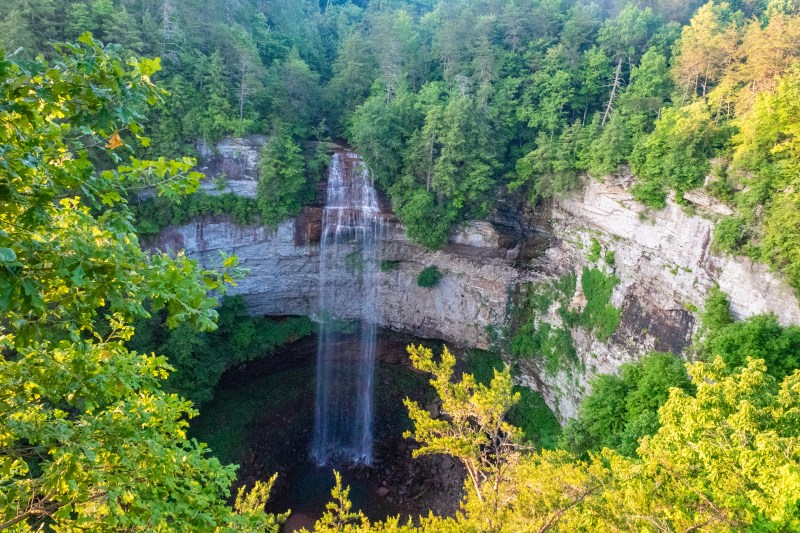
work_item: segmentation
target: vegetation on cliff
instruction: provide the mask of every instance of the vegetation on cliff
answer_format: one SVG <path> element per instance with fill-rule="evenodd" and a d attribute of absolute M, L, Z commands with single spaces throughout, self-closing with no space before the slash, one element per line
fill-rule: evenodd
<path fill-rule="evenodd" d="M 137 207 L 143 235 L 198 214 L 233 213 L 236 221 L 276 224 L 311 199 L 315 172 L 300 155 L 299 139 L 343 135 L 359 149 L 414 239 L 434 248 L 444 242 L 453 223 L 486 215 L 506 193 L 535 203 L 577 188 L 586 172 L 599 178 L 628 164 L 638 176 L 633 195 L 652 209 L 701 185 L 737 210 L 716 231 L 715 247 L 767 261 L 800 287 L 797 125 L 800 121 L 800 7 L 792 0 L 709 2 L 616 2 L 481 0 L 390 0 L 386 2 L 105 0 L 0 1 L 0 427 L 0 530 L 277 531 L 281 518 L 263 512 L 272 482 L 260 482 L 230 503 L 235 466 L 224 466 L 185 431 L 196 410 L 181 394 L 203 403 L 226 367 L 312 331 L 309 321 L 241 318 L 233 301 L 219 309 L 217 298 L 240 272 L 234 258 L 224 258 L 221 272 L 205 271 L 187 257 L 141 251 L 129 200 L 147 188 L 159 196 Z M 444 417 L 407 402 L 419 453 L 447 453 L 461 460 L 469 473 L 460 514 L 372 524 L 351 506 L 341 484 L 316 531 L 743 530 L 779 531 L 800 529 L 799 329 L 766 315 L 734 322 L 724 295 L 713 290 L 694 349 L 698 361 L 685 367 L 670 355 L 656 353 L 623 368 L 619 376 L 598 376 L 588 398 L 554 450 L 555 433 L 515 427 L 523 395 L 513 385 L 510 367 L 492 368 L 491 376 L 455 375 L 452 355 L 411 348 L 416 368 L 432 374 Z M 612 303 L 614 257 L 591 244 L 592 265 L 553 284 L 528 286 L 510 340 L 516 358 L 537 358 L 553 373 L 577 363 L 570 335 L 581 327 L 602 341 L 616 333 L 621 313 Z M 207 195 L 182 198 L 199 187 L 193 159 L 138 159 L 135 154 L 176 156 L 226 135 L 277 130 L 264 152 L 257 200 Z M 156 83 L 162 61 L 170 70 L 162 80 L 170 98 Z M 555 313 L 563 325 L 554 329 L 539 318 Z M 119 45 L 100 45 L 85 30 Z M 135 59 L 138 52 L 161 56 L 161 60 Z M 76 44 L 47 45 L 66 38 Z"/>

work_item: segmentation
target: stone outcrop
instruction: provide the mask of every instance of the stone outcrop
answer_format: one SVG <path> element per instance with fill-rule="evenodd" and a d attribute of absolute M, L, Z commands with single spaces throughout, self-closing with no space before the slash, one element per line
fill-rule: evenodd
<path fill-rule="evenodd" d="M 242 196 L 256 198 L 258 178 L 258 166 L 260 150 L 267 141 L 267 137 L 262 135 L 251 135 L 241 138 L 226 138 L 213 148 L 201 143 L 198 148 L 201 158 L 201 164 L 198 170 L 210 178 L 201 182 L 201 187 L 211 194 L 230 192 Z"/>
<path fill-rule="evenodd" d="M 717 284 L 729 297 L 733 314 L 740 319 L 761 313 L 774 312 L 782 324 L 800 324 L 800 306 L 794 293 L 780 275 L 749 259 L 715 254 L 711 247 L 713 219 L 687 213 L 671 199 L 663 210 L 651 211 L 635 201 L 626 189 L 631 179 L 624 177 L 609 178 L 606 182 L 590 181 L 580 193 L 556 203 L 551 210 L 551 231 L 556 240 L 543 254 L 529 263 L 528 280 L 550 279 L 580 269 L 587 264 L 587 251 L 593 238 L 606 250 L 614 252 L 614 273 L 620 280 L 610 302 L 623 311 L 620 325 L 609 342 L 601 342 L 580 328 L 572 332 L 577 353 L 585 370 L 581 372 L 561 372 L 550 376 L 536 361 L 525 362 L 524 381 L 540 390 L 562 420 L 574 416 L 593 374 L 615 372 L 622 363 L 634 360 L 652 350 L 679 353 L 690 344 L 697 327 L 696 310 L 701 309 L 710 288 Z"/>
<path fill-rule="evenodd" d="M 462 232 L 463 241 L 471 244 L 452 244 L 439 251 L 431 251 L 410 242 L 401 226 L 395 225 L 381 251 L 381 256 L 390 263 L 380 277 L 380 306 L 382 310 L 381 320 L 385 326 L 425 337 L 442 339 L 451 343 L 489 349 L 490 333 L 502 327 L 509 299 L 509 292 L 518 276 L 505 250 L 483 245 L 488 242 L 497 242 L 498 237 L 489 224 L 476 224 Z M 444 276 L 434 288 L 423 288 L 416 283 L 419 273 L 428 266 L 436 266 Z"/>
<path fill-rule="evenodd" d="M 470 254 L 471 247 L 459 244 L 455 249 L 432 252 L 408 241 L 400 224 L 391 223 L 379 252 L 388 265 L 379 275 L 380 324 L 395 330 L 463 345 L 489 348 L 489 331 L 502 325 L 508 303 L 508 288 L 512 286 L 517 274 L 506 258 L 491 257 L 493 251 L 477 248 Z M 227 217 L 203 217 L 183 226 L 166 230 L 150 243 L 152 247 L 172 252 L 182 250 L 208 267 L 219 265 L 220 252 L 238 255 L 241 266 L 249 270 L 249 274 L 230 289 L 230 294 L 242 294 L 251 313 L 270 315 L 313 315 L 316 311 L 319 292 L 319 243 L 309 239 L 308 228 L 317 226 L 315 211 L 306 212 L 296 220 L 285 222 L 274 231 L 261 226 L 237 226 Z M 445 275 L 435 288 L 422 288 L 417 285 L 417 277 L 422 269 L 433 264 Z M 490 239 L 488 227 L 481 225 L 481 234 L 472 239 Z"/>
<path fill-rule="evenodd" d="M 319 249 L 317 245 L 295 245 L 295 226 L 293 221 L 282 223 L 275 231 L 263 226 L 238 226 L 228 217 L 202 217 L 186 225 L 165 230 L 148 245 L 170 252 L 185 250 L 188 255 L 199 260 L 205 266 L 214 267 L 220 264 L 220 253 L 234 254 L 239 257 L 241 267 L 248 269 L 249 273 L 230 289 L 230 294 L 243 294 L 250 313 L 262 315 L 311 315 L 315 311 L 318 293 Z"/>
<path fill-rule="evenodd" d="M 697 328 L 697 309 L 701 309 L 709 289 L 716 284 L 729 295 L 733 312 L 738 319 L 766 312 L 775 313 L 783 324 L 800 324 L 800 306 L 792 290 L 778 274 L 745 258 L 716 255 L 710 246 L 714 219 L 725 213 L 726 207 L 699 193 L 689 197 L 699 214 L 689 214 L 672 200 L 660 211 L 651 211 L 633 200 L 628 190 L 630 176 L 617 176 L 604 182 L 592 181 L 579 193 L 527 214 L 505 206 L 487 222 L 474 222 L 456 231 L 443 249 L 433 252 L 409 241 L 400 223 L 391 220 L 379 252 L 385 261 L 380 277 L 380 324 L 392 329 L 468 347 L 489 348 L 494 335 L 503 332 L 513 313 L 514 297 L 522 283 L 551 281 L 568 273 L 578 273 L 589 263 L 588 254 L 593 239 L 616 256 L 611 269 L 621 282 L 614 288 L 611 303 L 621 310 L 622 321 L 611 339 L 603 343 L 581 328 L 571 331 L 581 370 L 563 370 L 550 375 L 537 360 L 521 361 L 523 383 L 539 390 L 562 421 L 574 415 L 596 372 L 616 372 L 620 365 L 653 350 L 680 352 L 690 344 Z M 320 206 L 307 207 L 297 219 L 283 223 L 275 231 L 259 226 L 238 227 L 227 218 L 201 218 L 185 226 L 168 229 L 149 245 L 174 251 L 182 249 L 209 267 L 218 263 L 219 252 L 234 253 L 251 273 L 230 292 L 244 295 L 251 313 L 274 315 L 313 315 L 317 307 L 319 263 Z M 257 156 L 264 137 L 223 142 L 205 164 L 208 173 L 225 172 L 229 189 L 238 194 L 255 195 Z M 435 288 L 418 287 L 417 277 L 422 269 L 434 265 L 445 275 Z M 585 305 L 583 294 L 577 290 L 570 305 Z M 560 325 L 560 319 L 553 310 L 543 319 Z"/>

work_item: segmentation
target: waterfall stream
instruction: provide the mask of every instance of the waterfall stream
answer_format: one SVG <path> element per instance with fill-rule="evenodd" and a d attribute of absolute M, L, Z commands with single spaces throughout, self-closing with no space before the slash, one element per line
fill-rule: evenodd
<path fill-rule="evenodd" d="M 366 165 L 355 153 L 341 151 L 334 154 L 329 169 L 326 204 L 324 209 L 320 256 L 318 320 L 320 327 L 317 356 L 317 374 L 315 408 L 315 425 L 312 455 L 319 466 L 335 461 L 371 464 L 372 458 L 373 381 L 378 314 L 376 277 L 379 271 L 378 246 L 384 227 L 377 196 Z M 355 329 L 360 335 L 359 350 L 346 349 L 347 343 L 341 342 L 343 335 L 352 334 Z"/>

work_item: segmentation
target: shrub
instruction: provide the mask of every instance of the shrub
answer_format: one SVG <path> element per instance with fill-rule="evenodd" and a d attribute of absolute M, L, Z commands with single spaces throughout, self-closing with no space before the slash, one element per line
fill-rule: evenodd
<path fill-rule="evenodd" d="M 730 310 L 730 305 L 726 295 L 716 286 L 710 292 L 701 315 L 702 336 L 695 346 L 695 350 L 700 357 L 709 360 L 719 355 L 730 369 L 745 366 L 748 358 L 763 359 L 767 367 L 767 372 L 776 378 L 781 379 L 800 367 L 800 326 L 782 326 L 774 314 L 765 314 L 752 316 L 743 321 L 735 322 Z"/>
<path fill-rule="evenodd" d="M 512 333 L 509 343 L 510 351 L 514 357 L 541 360 L 544 364 L 544 369 L 552 374 L 561 370 L 569 370 L 581 365 L 574 347 L 572 336 L 569 329 L 554 326 L 539 319 L 545 314 L 555 301 L 565 307 L 566 301 L 575 293 L 576 277 L 573 273 L 549 283 L 526 285 L 517 302 L 512 323 Z"/>
<path fill-rule="evenodd" d="M 399 261 L 381 260 L 380 265 L 380 269 L 382 272 L 386 272 L 397 269 L 400 263 Z"/>
<path fill-rule="evenodd" d="M 428 248 L 433 249 L 441 248 L 447 241 L 451 227 L 457 220 L 458 210 L 450 204 L 439 202 L 432 193 L 423 189 L 401 196 L 393 193 L 392 198 L 393 205 L 397 205 L 396 211 L 401 220 L 405 224 L 410 238 Z"/>
<path fill-rule="evenodd" d="M 443 276 L 436 266 L 429 266 L 421 271 L 417 279 L 418 286 L 426 288 L 432 288 L 438 285 Z"/>
<path fill-rule="evenodd" d="M 515 357 L 532 358 L 541 358 L 544 362 L 545 370 L 550 374 L 554 374 L 560 370 L 570 369 L 581 364 L 576 352 L 570 330 L 553 326 L 549 323 L 534 319 L 521 326 L 511 340 L 511 352 Z"/>
<path fill-rule="evenodd" d="M 602 251 L 602 248 L 600 242 L 596 238 L 592 237 L 587 257 L 588 262 L 594 262 L 600 259 Z"/>
<path fill-rule="evenodd" d="M 709 291 L 701 317 L 701 325 L 704 332 L 711 334 L 734 322 L 730 308 L 730 304 L 726 294 L 716 285 Z"/>
<path fill-rule="evenodd" d="M 713 250 L 729 253 L 739 253 L 749 240 L 749 235 L 745 221 L 738 217 L 727 217 L 718 221 L 714 228 L 713 237 Z"/>

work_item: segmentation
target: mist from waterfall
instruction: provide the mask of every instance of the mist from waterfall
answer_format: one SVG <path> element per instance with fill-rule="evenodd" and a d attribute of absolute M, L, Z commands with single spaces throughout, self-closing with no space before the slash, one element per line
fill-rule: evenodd
<path fill-rule="evenodd" d="M 329 170 L 326 203 L 324 209 L 320 256 L 318 320 L 320 327 L 317 356 L 317 372 L 315 410 L 315 425 L 312 455 L 319 466 L 334 462 L 371 464 L 372 458 L 373 383 L 377 326 L 379 309 L 377 304 L 378 286 L 376 279 L 380 269 L 378 245 L 384 230 L 384 226 L 376 192 L 366 166 L 357 154 L 342 151 L 334 153 Z M 344 335 L 352 335 L 355 330 L 360 335 L 359 350 L 347 349 L 352 343 L 342 342 Z"/>

